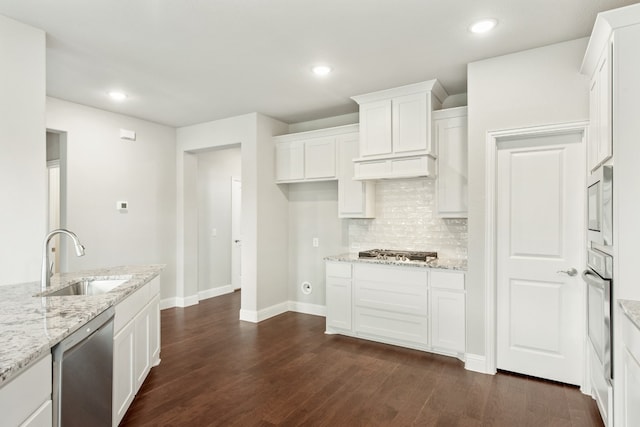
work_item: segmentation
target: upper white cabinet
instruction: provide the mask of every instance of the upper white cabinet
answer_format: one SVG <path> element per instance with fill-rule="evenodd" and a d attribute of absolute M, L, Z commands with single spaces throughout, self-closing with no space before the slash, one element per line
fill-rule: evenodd
<path fill-rule="evenodd" d="M 436 79 L 424 82 L 352 97 L 360 105 L 360 143 L 359 158 L 355 159 L 355 179 L 377 179 L 434 176 L 436 150 L 431 137 L 431 112 L 440 108 L 447 94 Z"/>
<path fill-rule="evenodd" d="M 590 89 L 590 128 L 588 142 L 588 159 L 589 169 L 593 170 L 610 158 L 613 152 L 612 147 L 612 133 L 611 120 L 612 116 L 611 103 L 611 69 L 612 65 L 611 56 L 611 43 L 607 41 L 597 61 L 596 66 L 591 76 Z"/>
<path fill-rule="evenodd" d="M 339 167 L 338 190 L 338 216 L 341 218 L 373 218 L 375 215 L 375 183 L 370 181 L 360 181 L 354 179 L 354 166 L 353 159 L 357 158 L 359 150 L 359 134 L 356 132 L 338 136 Z"/>
<path fill-rule="evenodd" d="M 437 186 L 437 212 L 439 217 L 446 218 L 466 218 L 468 213 L 468 171 L 467 118 L 467 107 L 459 107 L 433 112 L 433 134 L 438 153 L 437 163 L 438 167 Z"/>
<path fill-rule="evenodd" d="M 333 180 L 337 180 L 337 163 L 336 140 L 337 135 L 341 133 L 337 127 L 320 131 L 314 131 L 285 135 L 274 137 L 276 156 L 276 182 L 281 183 Z"/>
<path fill-rule="evenodd" d="M 359 125 L 353 124 L 274 137 L 276 156 L 276 183 L 308 182 L 334 180 L 338 180 L 338 217 L 343 218 L 372 218 L 375 214 L 375 184 L 371 182 L 365 182 L 354 180 L 354 166 L 353 159 L 358 157 Z"/>

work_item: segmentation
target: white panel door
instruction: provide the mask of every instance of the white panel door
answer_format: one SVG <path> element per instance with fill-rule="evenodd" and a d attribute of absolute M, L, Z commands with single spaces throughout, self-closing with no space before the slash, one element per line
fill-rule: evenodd
<path fill-rule="evenodd" d="M 572 384 L 581 384 L 583 368 L 585 299 L 583 283 L 578 275 L 570 276 L 562 271 L 580 267 L 584 250 L 583 244 L 585 159 L 581 133 L 523 138 L 499 143 L 497 173 L 497 368 Z"/>
<path fill-rule="evenodd" d="M 231 184 L 231 269 L 231 274 L 232 286 L 234 290 L 241 289 L 241 269 L 241 246 L 242 242 L 241 231 L 241 198 L 242 186 L 241 179 L 236 177 L 232 177 Z"/>

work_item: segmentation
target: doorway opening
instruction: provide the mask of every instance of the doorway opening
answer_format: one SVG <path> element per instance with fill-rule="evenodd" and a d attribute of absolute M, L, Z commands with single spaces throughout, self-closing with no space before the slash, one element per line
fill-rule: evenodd
<path fill-rule="evenodd" d="M 197 185 L 198 256 L 198 299 L 200 300 L 226 294 L 241 288 L 240 270 L 241 266 L 241 197 L 241 149 L 240 144 L 195 152 L 197 166 Z"/>
<path fill-rule="evenodd" d="M 48 231 L 66 227 L 66 221 L 66 148 L 67 136 L 66 132 L 47 129 L 46 134 L 46 161 L 48 185 L 47 202 L 47 225 Z M 53 273 L 59 273 L 61 269 L 66 270 L 66 242 L 60 239 L 60 236 L 54 236 L 49 247 L 49 258 L 52 262 L 51 269 Z"/>

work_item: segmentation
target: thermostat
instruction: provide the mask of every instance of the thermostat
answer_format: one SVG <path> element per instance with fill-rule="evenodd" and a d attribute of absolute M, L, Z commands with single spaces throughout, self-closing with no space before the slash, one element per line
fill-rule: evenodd
<path fill-rule="evenodd" d="M 117 210 L 124 211 L 126 211 L 128 208 L 128 202 L 126 201 L 117 201 Z"/>

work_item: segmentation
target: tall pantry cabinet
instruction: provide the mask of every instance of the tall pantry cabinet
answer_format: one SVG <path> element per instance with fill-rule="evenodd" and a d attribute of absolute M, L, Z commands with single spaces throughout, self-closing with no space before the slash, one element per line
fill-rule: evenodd
<path fill-rule="evenodd" d="M 581 70 L 590 80 L 590 109 L 591 123 L 589 139 L 589 170 L 604 163 L 613 165 L 613 293 L 612 322 L 614 330 L 613 345 L 613 393 L 614 399 L 613 414 L 603 414 L 607 425 L 624 426 L 640 426 L 640 412 L 634 409 L 638 404 L 632 397 L 640 395 L 640 377 L 624 367 L 633 366 L 623 359 L 625 349 L 634 344 L 625 341 L 630 334 L 623 334 L 624 316 L 617 301 L 621 299 L 640 300 L 640 282 L 637 265 L 640 236 L 640 193 L 637 188 L 640 181 L 640 66 L 640 3 L 601 13 L 597 17 Z"/>

